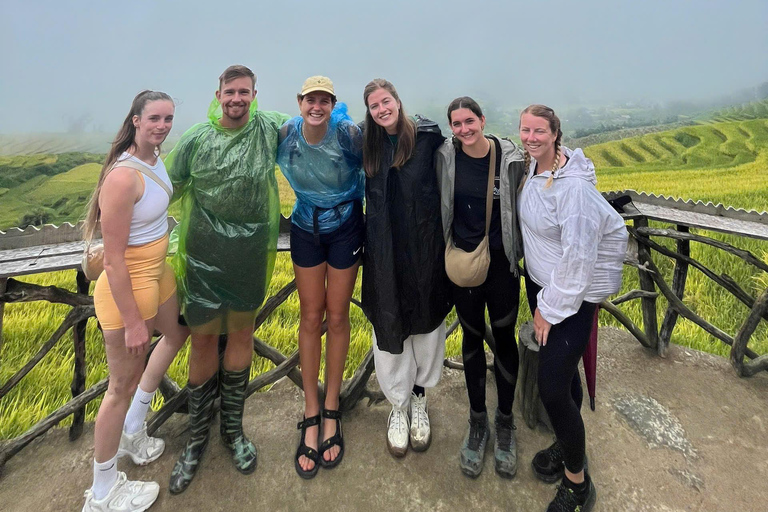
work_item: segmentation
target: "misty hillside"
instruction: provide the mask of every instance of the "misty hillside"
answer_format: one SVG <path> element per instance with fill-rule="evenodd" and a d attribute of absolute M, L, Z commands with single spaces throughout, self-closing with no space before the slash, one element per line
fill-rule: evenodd
<path fill-rule="evenodd" d="M 580 138 L 566 137 L 565 144 L 571 147 L 582 147 L 597 166 L 601 190 L 633 189 L 682 197 L 728 202 L 741 207 L 765 209 L 765 199 L 768 195 L 768 98 L 700 113 L 675 123 L 612 130 L 610 124 L 603 124 L 607 131 Z M 0 228 L 77 220 L 81 218 L 111 140 L 109 136 L 96 134 L 44 134 L 40 135 L 0 135 Z M 499 104 L 489 101 L 483 106 L 488 122 L 486 131 L 515 138 L 519 110 L 506 110 Z M 596 120 L 618 119 L 633 111 L 636 119 L 654 119 L 655 109 L 637 106 L 632 109 L 604 107 L 586 112 Z M 734 179 L 725 190 L 716 183 L 729 174 Z M 435 108 L 421 111 L 435 119 L 441 113 Z M 163 145 L 166 152 L 177 140 L 169 140 Z M 565 117 L 563 121 L 566 132 L 571 119 Z M 570 117 L 574 112 L 564 111 Z"/>

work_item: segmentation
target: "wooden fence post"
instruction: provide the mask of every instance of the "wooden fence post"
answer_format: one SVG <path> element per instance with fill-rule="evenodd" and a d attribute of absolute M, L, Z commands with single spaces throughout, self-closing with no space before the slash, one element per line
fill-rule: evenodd
<path fill-rule="evenodd" d="M 71 385 L 71 392 L 74 399 L 85 391 L 86 379 L 86 334 L 87 318 L 76 323 L 73 329 L 74 361 L 73 379 Z M 72 441 L 80 437 L 82 433 L 85 419 L 85 404 L 73 412 L 73 422 L 69 430 L 69 439 Z M 78 294 L 88 295 L 90 281 L 85 276 L 83 270 L 78 270 L 76 278 Z"/>
<path fill-rule="evenodd" d="M 643 326 L 646 336 L 652 347 L 658 350 L 659 344 L 659 335 L 658 322 L 656 314 L 656 298 L 643 297 L 641 305 L 643 316 Z M 649 270 L 638 269 L 640 288 L 647 292 L 656 292 L 654 281 L 648 274 Z M 652 263 L 650 249 L 644 244 L 638 242 L 638 262 L 647 269 L 648 267 L 647 262 Z M 648 227 L 648 219 L 644 217 L 633 220 L 635 229 Z"/>
<path fill-rule="evenodd" d="M 668 306 L 662 323 L 659 335 L 659 343 L 657 348 L 657 352 L 660 356 L 664 356 L 670 342 L 672 333 L 678 317 L 677 311 L 670 306 Z M 688 262 L 683 259 L 676 259 L 672 284 L 672 290 L 679 299 L 683 300 L 684 293 L 688 270 Z M 690 257 L 690 240 L 676 240 L 677 252 L 684 257 Z M 678 225 L 676 229 L 680 232 L 688 233 L 690 229 L 686 226 Z"/>
<path fill-rule="evenodd" d="M 552 431 L 548 415 L 540 399 L 538 383 L 539 346 L 534 337 L 532 321 L 528 321 L 520 325 L 518 339 L 518 349 L 520 357 L 520 366 L 515 395 L 515 400 L 519 405 L 524 421 L 529 428 L 534 429 L 541 422 L 548 430 Z"/>
<path fill-rule="evenodd" d="M 0 301 L 0 354 L 2 353 L 3 339 L 3 333 L 2 335 L 3 327 L 3 321 L 5 302 Z M 7 278 L 0 278 L 0 295 L 5 294 L 7 283 Z M 0 358 L 0 365 L 2 361 Z"/>

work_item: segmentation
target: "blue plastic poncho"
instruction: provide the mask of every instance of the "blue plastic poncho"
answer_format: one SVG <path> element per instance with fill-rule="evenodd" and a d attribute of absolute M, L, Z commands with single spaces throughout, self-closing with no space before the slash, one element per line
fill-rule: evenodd
<path fill-rule="evenodd" d="M 279 128 L 289 117 L 283 113 L 258 111 L 255 98 L 251 105 L 249 122 L 239 129 L 226 129 L 220 125 L 221 107 L 216 99 L 210 104 L 208 122 L 195 125 L 186 132 L 165 160 L 176 196 L 182 199 L 182 214 L 179 227 L 179 248 L 172 262 L 176 270 L 181 310 L 193 331 L 210 335 L 243 329 L 252 323 L 255 311 L 263 302 L 273 271 L 277 245 L 280 206 L 275 170 Z"/>
<path fill-rule="evenodd" d="M 314 232 L 313 216 L 317 208 L 318 233 L 328 233 L 334 231 L 352 215 L 354 201 L 362 201 L 364 194 L 365 178 L 362 169 L 362 133 L 348 115 L 345 104 L 339 102 L 332 112 L 325 138 L 317 145 L 308 144 L 302 134 L 303 118 L 293 117 L 281 128 L 277 162 L 296 195 L 296 200 L 291 217 L 293 224 L 308 232 Z"/>

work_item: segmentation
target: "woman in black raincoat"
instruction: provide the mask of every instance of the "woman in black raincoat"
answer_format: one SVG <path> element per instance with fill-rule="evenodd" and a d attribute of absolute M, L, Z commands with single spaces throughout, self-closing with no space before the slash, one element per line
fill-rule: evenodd
<path fill-rule="evenodd" d="M 363 164 L 366 174 L 366 232 L 363 265 L 362 298 L 363 309 L 373 326 L 373 346 L 377 377 L 383 392 L 393 406 L 388 421 L 387 444 L 393 456 L 405 456 L 409 442 L 415 451 L 425 451 L 432 441 L 424 387 L 434 387 L 440 379 L 445 347 L 445 317 L 452 307 L 450 286 L 444 268 L 444 244 L 440 211 L 440 197 L 434 166 L 434 151 L 445 141 L 437 124 L 424 118 L 411 119 L 406 116 L 394 86 L 386 80 L 374 79 L 364 89 L 366 112 L 363 135 Z"/>

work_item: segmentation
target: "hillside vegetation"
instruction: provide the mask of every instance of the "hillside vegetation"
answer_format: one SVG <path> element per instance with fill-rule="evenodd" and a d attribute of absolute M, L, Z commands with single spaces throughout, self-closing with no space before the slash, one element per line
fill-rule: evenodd
<path fill-rule="evenodd" d="M 724 108 L 711 113 L 703 122 L 722 122 L 737 121 L 753 119 L 764 119 L 768 118 L 768 98 L 758 101 L 756 101 L 734 106 Z"/>
<path fill-rule="evenodd" d="M 587 147 L 584 153 L 593 160 L 598 171 L 599 189 L 604 190 L 631 189 L 678 197 L 726 204 L 742 208 L 764 210 L 768 207 L 768 120 L 758 120 L 728 122 L 686 127 Z"/>
<path fill-rule="evenodd" d="M 570 147 L 586 147 L 607 142 L 629 138 L 637 137 L 648 134 L 673 130 L 687 126 L 758 119 L 768 119 L 768 98 L 762 100 L 750 102 L 713 111 L 706 111 L 694 116 L 687 116 L 674 122 L 653 124 L 639 124 L 632 127 L 628 126 L 615 128 L 609 127 L 605 129 L 595 129 L 588 135 L 581 131 L 577 130 L 572 134 L 566 134 L 564 138 L 566 144 Z"/>
<path fill-rule="evenodd" d="M 0 209 L 0 229 L 20 225 L 26 216 L 28 220 L 39 219 L 37 223 L 70 221 L 74 221 L 81 217 L 83 208 L 99 174 L 104 155 L 89 153 L 62 153 L 4 157 L 0 157 L 0 195 L 2 202 Z"/>

